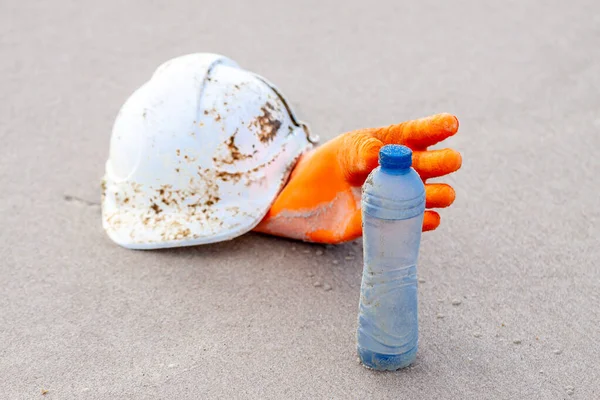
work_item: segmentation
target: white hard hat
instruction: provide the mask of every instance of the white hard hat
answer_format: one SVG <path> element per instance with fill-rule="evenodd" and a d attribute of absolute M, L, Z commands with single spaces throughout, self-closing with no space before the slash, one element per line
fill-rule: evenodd
<path fill-rule="evenodd" d="M 297 121 L 288 104 L 278 90 L 263 78 L 241 68 L 230 59 L 216 54 L 199 53 L 175 58 L 160 66 L 149 81 L 132 94 L 122 107 L 114 124 L 103 185 L 102 206 L 103 227 L 114 242 L 127 248 L 146 249 L 195 245 L 232 239 L 253 229 L 267 213 L 299 157 L 316 143 L 305 125 Z"/>

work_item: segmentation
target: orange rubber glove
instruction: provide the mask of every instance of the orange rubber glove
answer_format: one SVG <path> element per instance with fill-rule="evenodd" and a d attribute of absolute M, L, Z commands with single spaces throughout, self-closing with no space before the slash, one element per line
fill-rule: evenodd
<path fill-rule="evenodd" d="M 290 177 L 289 181 L 277 198 L 267 215 L 254 230 L 263 233 L 312 242 L 335 244 L 356 239 L 362 235 L 362 221 L 360 205 L 361 187 L 370 172 L 377 167 L 379 150 L 384 144 L 401 144 L 413 149 L 413 167 L 425 182 L 429 178 L 438 177 L 454 172 L 460 168 L 462 160 L 459 153 L 451 149 L 427 150 L 428 146 L 433 145 L 456 133 L 459 125 L 457 118 L 448 114 L 439 114 L 430 117 L 381 128 L 364 129 L 345 133 L 306 154 L 300 159 Z M 456 197 L 453 188 L 446 184 L 426 184 L 426 208 L 448 207 Z M 423 231 L 436 229 L 440 222 L 440 214 L 431 210 L 425 210 Z"/>

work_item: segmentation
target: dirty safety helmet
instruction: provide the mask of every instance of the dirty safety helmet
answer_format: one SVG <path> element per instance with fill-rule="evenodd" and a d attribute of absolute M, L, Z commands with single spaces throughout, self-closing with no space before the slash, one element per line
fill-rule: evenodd
<path fill-rule="evenodd" d="M 123 247 L 134 249 L 150 249 L 196 245 L 232 239 L 253 229 L 267 213 L 299 157 L 318 141 L 310 135 L 307 126 L 297 120 L 281 92 L 265 79 L 241 68 L 230 59 L 216 54 L 198 53 L 179 57 L 162 64 L 147 82 L 131 95 L 119 111 L 114 124 L 102 187 L 102 212 L 103 226 L 110 238 Z"/>

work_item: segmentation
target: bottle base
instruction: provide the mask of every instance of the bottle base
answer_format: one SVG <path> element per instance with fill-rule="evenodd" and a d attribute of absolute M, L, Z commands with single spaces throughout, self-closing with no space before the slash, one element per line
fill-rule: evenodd
<path fill-rule="evenodd" d="M 416 358 L 417 346 L 407 352 L 402 354 L 384 354 L 378 353 L 358 347 L 358 353 L 361 361 L 364 366 L 371 369 L 381 371 L 393 371 L 407 367 L 413 363 Z"/>

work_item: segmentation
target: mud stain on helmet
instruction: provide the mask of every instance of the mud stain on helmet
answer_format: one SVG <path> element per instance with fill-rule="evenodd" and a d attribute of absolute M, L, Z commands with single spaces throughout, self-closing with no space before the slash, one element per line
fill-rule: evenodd
<path fill-rule="evenodd" d="M 245 154 L 243 154 L 235 143 L 235 137 L 237 134 L 239 130 L 237 127 L 235 131 L 225 144 L 229 150 L 231 157 L 232 160 L 235 161 L 243 160 L 251 157 L 251 155 Z"/>
<path fill-rule="evenodd" d="M 225 152 L 225 155 L 220 157 L 213 157 L 213 162 L 218 166 L 225 164 L 231 165 L 238 161 L 245 160 L 252 157 L 252 155 L 242 153 L 237 145 L 236 146 L 235 139 L 239 131 L 238 127 L 234 132 L 229 138 L 222 146 L 226 146 L 224 150 L 221 146 L 221 154 Z"/>
<path fill-rule="evenodd" d="M 153 203 L 150 208 L 157 214 L 160 214 L 163 210 L 155 203 Z"/>
<path fill-rule="evenodd" d="M 258 128 L 257 136 L 262 143 L 267 143 L 273 140 L 282 124 L 281 121 L 274 117 L 272 111 L 276 110 L 270 102 L 266 102 L 265 106 L 261 107 L 261 115 L 259 116 L 250 123 L 250 127 L 251 126 Z"/>

